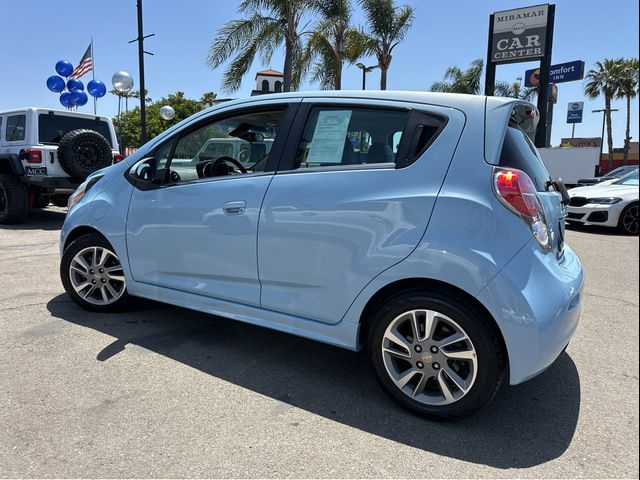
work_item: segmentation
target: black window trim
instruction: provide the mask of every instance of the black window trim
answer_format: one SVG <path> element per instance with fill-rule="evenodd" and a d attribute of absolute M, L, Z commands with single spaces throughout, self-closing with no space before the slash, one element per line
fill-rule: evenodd
<path fill-rule="evenodd" d="M 215 181 L 232 180 L 270 175 L 274 174 L 277 170 L 296 114 L 298 106 L 298 102 L 287 102 L 270 104 L 247 106 L 212 115 L 206 116 L 188 127 L 173 134 L 151 150 L 148 155 L 138 161 L 125 172 L 125 178 L 135 187 L 140 190 L 153 190 L 163 188 L 169 188 Z M 272 148 L 269 153 L 269 158 L 264 171 L 241 175 L 210 177 L 175 183 L 156 183 L 134 177 L 131 173 L 140 163 L 155 157 L 156 152 L 171 142 L 173 142 L 165 168 L 170 168 L 172 159 L 180 139 L 206 125 L 247 113 L 256 113 L 276 110 L 281 110 L 285 113 Z"/>
<path fill-rule="evenodd" d="M 283 151 L 282 159 L 275 174 L 292 174 L 322 172 L 363 170 L 378 170 L 383 169 L 387 170 L 404 168 L 410 165 L 423 155 L 439 136 L 446 126 L 449 119 L 443 114 L 407 106 L 387 105 L 365 105 L 354 103 L 312 101 L 299 104 L 287 142 Z M 348 165 L 322 166 L 301 168 L 295 165 L 298 149 L 311 114 L 312 108 L 326 108 L 386 110 L 397 112 L 406 112 L 408 116 L 402 135 L 395 162 Z M 439 128 L 430 140 L 422 149 L 409 157 L 408 153 L 419 121 L 426 118 L 433 122 L 439 122 Z M 415 131 L 410 140 L 406 133 Z"/>

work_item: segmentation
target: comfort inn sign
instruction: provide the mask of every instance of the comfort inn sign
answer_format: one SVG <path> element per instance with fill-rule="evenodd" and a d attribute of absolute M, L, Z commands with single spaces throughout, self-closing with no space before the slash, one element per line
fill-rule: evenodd
<path fill-rule="evenodd" d="M 505 63 L 527 61 L 538 59 L 544 57 L 548 15 L 548 4 L 498 12 L 493 15 L 491 51 L 491 61 L 496 64 Z"/>

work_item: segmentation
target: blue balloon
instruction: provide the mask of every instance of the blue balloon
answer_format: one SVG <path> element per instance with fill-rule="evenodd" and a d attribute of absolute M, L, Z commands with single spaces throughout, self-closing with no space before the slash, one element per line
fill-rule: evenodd
<path fill-rule="evenodd" d="M 46 84 L 48 89 L 53 92 L 58 93 L 63 91 L 65 87 L 64 79 L 56 75 L 54 75 L 47 78 Z"/>
<path fill-rule="evenodd" d="M 75 92 L 71 92 L 70 96 L 72 104 L 76 106 L 82 106 L 86 104 L 88 100 L 88 98 L 87 94 L 83 91 L 73 91 Z"/>
<path fill-rule="evenodd" d="M 73 66 L 69 61 L 63 60 L 61 60 L 56 63 L 55 68 L 56 71 L 60 76 L 65 77 L 69 77 L 73 71 Z"/>
<path fill-rule="evenodd" d="M 98 80 L 92 80 L 88 82 L 87 87 L 88 92 L 95 98 L 99 98 L 103 97 L 106 93 L 106 86 L 102 81 Z"/>
<path fill-rule="evenodd" d="M 71 100 L 71 93 L 67 92 L 63 92 L 60 96 L 59 100 L 62 105 L 67 108 L 70 108 L 74 106 Z"/>
<path fill-rule="evenodd" d="M 66 85 L 69 92 L 82 91 L 84 90 L 84 84 L 79 80 L 75 78 L 72 78 L 67 81 Z"/>

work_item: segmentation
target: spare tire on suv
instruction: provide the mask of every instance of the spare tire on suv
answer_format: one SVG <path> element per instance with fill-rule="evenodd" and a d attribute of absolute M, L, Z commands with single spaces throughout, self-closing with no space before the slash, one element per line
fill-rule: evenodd
<path fill-rule="evenodd" d="M 89 174 L 100 169 L 111 165 L 113 161 L 111 146 L 104 136 L 95 131 L 86 129 L 78 129 L 66 133 L 60 140 L 58 151 L 58 159 L 62 167 L 70 176 L 79 181 L 84 181 Z"/>

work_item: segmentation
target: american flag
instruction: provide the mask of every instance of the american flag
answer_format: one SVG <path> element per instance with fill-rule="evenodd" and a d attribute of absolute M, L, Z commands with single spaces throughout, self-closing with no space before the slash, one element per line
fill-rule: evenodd
<path fill-rule="evenodd" d="M 85 74 L 93 69 L 92 56 L 92 45 L 90 44 L 77 66 L 73 71 L 69 78 L 79 78 Z"/>

